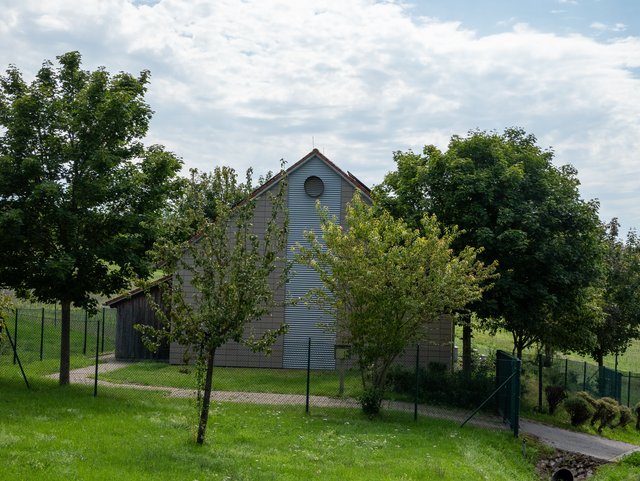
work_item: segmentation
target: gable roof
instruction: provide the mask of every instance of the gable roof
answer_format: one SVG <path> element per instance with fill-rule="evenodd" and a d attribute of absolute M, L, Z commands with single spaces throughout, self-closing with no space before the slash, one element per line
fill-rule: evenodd
<path fill-rule="evenodd" d="M 355 188 L 360 191 L 371 201 L 371 190 L 363 183 L 351 173 L 343 171 L 316 148 L 314 149 L 294 164 L 284 171 L 284 174 L 289 175 L 313 158 L 316 157 L 323 161 L 327 166 Z M 250 198 L 254 198 L 276 185 L 283 176 L 283 171 L 279 173 L 253 191 Z"/>

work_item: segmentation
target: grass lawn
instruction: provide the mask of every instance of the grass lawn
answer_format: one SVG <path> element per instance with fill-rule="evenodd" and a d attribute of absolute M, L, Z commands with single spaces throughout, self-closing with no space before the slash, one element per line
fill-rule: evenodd
<path fill-rule="evenodd" d="M 15 481 L 40 479 L 57 480 L 280 480 L 508 480 L 537 481 L 532 461 L 537 449 L 528 449 L 527 458 L 523 458 L 519 441 L 506 432 L 493 432 L 471 427 L 461 428 L 447 421 L 422 419 L 415 423 L 405 414 L 386 413 L 381 419 L 370 421 L 355 410 L 325 409 L 321 414 L 305 415 L 300 407 L 264 406 L 223 403 L 213 405 L 207 444 L 201 447 L 192 444 L 191 423 L 194 416 L 193 401 L 164 398 L 158 394 L 102 389 L 99 398 L 91 398 L 90 389 L 80 386 L 60 388 L 51 383 L 41 383 L 37 391 L 27 392 L 20 383 L 0 381 L 0 471 L 2 479 Z"/>
<path fill-rule="evenodd" d="M 306 394 L 306 370 L 282 369 L 234 368 L 215 367 L 213 377 L 214 390 L 225 391 L 256 392 L 292 394 Z M 100 375 L 100 379 L 120 383 L 130 383 L 159 386 L 167 386 L 190 389 L 195 387 L 195 376 L 193 367 L 179 366 L 158 362 L 138 362 L 122 368 Z M 312 395 L 339 396 L 339 373 L 335 371 L 312 370 L 310 378 L 310 390 Z M 345 370 L 343 397 L 357 397 L 362 389 L 359 372 L 355 370 Z"/>
<path fill-rule="evenodd" d="M 472 347 L 482 354 L 487 354 L 494 353 L 498 349 L 511 353 L 513 348 L 513 341 L 512 336 L 509 332 L 503 331 L 499 331 L 494 335 L 484 332 L 475 329 L 473 333 Z M 618 358 L 618 370 L 627 372 L 630 371 L 640 373 L 640 340 L 635 340 L 629 347 L 625 353 Z M 593 359 L 575 354 L 557 354 L 561 357 L 596 364 Z M 462 352 L 462 328 L 457 325 L 456 330 L 455 343 L 458 344 L 460 356 Z M 604 365 L 613 369 L 615 366 L 615 356 L 607 356 L 604 360 Z M 535 355 L 537 351 L 533 347 L 524 351 L 524 355 Z"/>

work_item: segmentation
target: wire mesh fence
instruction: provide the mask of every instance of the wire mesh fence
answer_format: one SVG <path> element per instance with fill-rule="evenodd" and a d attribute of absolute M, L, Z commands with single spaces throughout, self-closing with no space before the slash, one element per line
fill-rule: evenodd
<path fill-rule="evenodd" d="M 597 398 L 610 397 L 629 407 L 635 406 L 640 400 L 640 374 L 631 372 L 624 372 L 590 363 L 586 361 L 580 361 L 567 358 L 557 358 L 545 361 L 542 355 L 528 356 L 523 358 L 525 371 L 535 378 L 537 390 L 537 401 L 538 409 L 543 410 L 545 403 L 545 389 L 549 386 L 560 386 L 570 392 L 577 392 L 584 391 Z"/>
<path fill-rule="evenodd" d="M 0 378 L 22 377 L 21 366 L 26 377 L 55 376 L 59 370 L 61 343 L 61 312 L 56 306 L 52 308 L 23 308 L 17 309 L 4 319 L 5 330 L 0 341 Z M 115 344 L 116 318 L 114 309 L 99 309 L 94 315 L 79 309 L 71 309 L 70 330 L 70 359 L 72 371 L 72 383 L 74 378 L 83 379 L 83 375 L 78 373 L 77 369 L 95 366 L 96 352 L 98 356 L 113 352 Z"/>

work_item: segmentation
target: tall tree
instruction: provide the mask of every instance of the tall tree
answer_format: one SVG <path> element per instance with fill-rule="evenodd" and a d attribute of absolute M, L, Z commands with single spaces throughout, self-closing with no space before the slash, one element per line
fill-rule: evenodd
<path fill-rule="evenodd" d="M 495 266 L 485 266 L 476 259 L 477 250 L 468 246 L 455 255 L 450 247 L 458 234 L 454 231 L 441 229 L 435 218 L 424 216 L 421 221 L 422 233 L 386 212 L 379 212 L 367 205 L 356 195 L 347 210 L 343 228 L 329 216 L 328 211 L 321 210 L 322 241 L 313 231 L 308 233 L 309 247 L 300 247 L 299 261 L 313 268 L 319 275 L 324 287 L 310 291 L 309 297 L 334 308 L 337 321 L 336 330 L 350 345 L 361 372 L 364 391 L 361 401 L 364 412 L 372 416 L 379 411 L 385 388 L 387 373 L 393 363 L 412 343 L 424 339 L 426 325 L 441 316 L 480 298 Z"/>
<path fill-rule="evenodd" d="M 141 140 L 146 135 L 152 112 L 144 97 L 150 73 L 144 71 L 137 77 L 123 72 L 113 76 L 101 68 L 92 72 L 81 70 L 81 56 L 77 51 L 58 56 L 58 68 L 47 60 L 29 85 L 15 66 L 10 66 L 0 82 L 0 249 L 3 253 L 0 263 L 0 285 L 15 289 L 19 295 L 32 297 L 40 301 L 61 304 L 61 339 L 60 384 L 68 384 L 70 355 L 70 305 L 95 310 L 94 294 L 110 295 L 128 286 L 133 275 L 146 276 L 151 268 L 144 255 L 154 241 L 154 220 L 172 189 L 172 180 L 181 166 L 181 161 L 160 146 L 144 147 Z"/>
<path fill-rule="evenodd" d="M 634 339 L 640 338 L 640 240 L 634 231 L 629 231 L 625 243 L 619 239 L 619 225 L 616 218 L 606 225 L 606 235 L 604 240 L 606 252 L 604 262 L 605 274 L 601 288 L 600 304 L 604 318 L 594 331 L 596 340 L 591 349 L 586 350 L 597 362 L 599 366 L 603 366 L 605 356 L 613 354 L 623 354 Z"/>
<path fill-rule="evenodd" d="M 589 297 L 584 291 L 598 279 L 601 253 L 598 202 L 585 202 L 579 197 L 577 171 L 571 166 L 556 167 L 552 164 L 553 152 L 538 147 L 534 136 L 512 127 L 502 134 L 473 131 L 466 137 L 453 136 L 445 153 L 432 146 L 425 147 L 422 154 L 397 152 L 394 157 L 397 164 L 397 171 L 389 173 L 382 184 L 375 189 L 376 199 L 396 215 L 414 223 L 426 212 L 435 214 L 445 225 L 456 225 L 463 231 L 454 244 L 458 251 L 466 246 L 484 247 L 479 256 L 484 262 L 498 261 L 498 278 L 493 289 L 474 307 L 481 317 L 497 321 L 486 325 L 494 328 L 501 327 L 512 333 L 515 351 L 519 357 L 524 349 L 539 341 L 552 340 L 554 345 L 564 349 L 578 349 L 589 336 L 589 323 L 568 314 Z M 559 330 L 555 321 L 561 317 L 566 320 Z"/>
<path fill-rule="evenodd" d="M 252 198 L 251 170 L 247 173 L 247 181 L 240 184 L 233 169 L 223 167 L 206 176 L 215 188 L 216 195 L 208 196 L 211 191 L 198 189 L 198 183 L 191 183 L 186 195 L 193 200 L 192 211 L 199 227 L 198 235 L 188 243 L 177 242 L 175 238 L 162 239 L 155 248 L 158 259 L 172 275 L 172 286 L 164 292 L 163 306 L 154 305 L 155 311 L 165 323 L 159 331 L 146 325 L 137 327 L 144 333 L 149 347 L 159 346 L 159 340 L 166 339 L 188 346 L 195 358 L 203 385 L 198 385 L 199 416 L 197 434 L 197 444 L 204 442 L 208 420 L 215 354 L 218 348 L 230 341 L 239 342 L 256 351 L 267 351 L 286 327 L 249 334 L 245 331 L 249 324 L 267 315 L 280 300 L 275 297 L 275 290 L 287 280 L 288 272 L 286 249 L 288 223 L 285 206 L 286 178 L 282 172 L 275 194 L 270 191 L 263 193 L 260 199 Z M 265 202 L 265 210 L 270 213 L 264 222 L 256 222 L 254 212 L 257 201 Z M 256 231 L 258 223 L 265 225 L 262 232 Z"/>

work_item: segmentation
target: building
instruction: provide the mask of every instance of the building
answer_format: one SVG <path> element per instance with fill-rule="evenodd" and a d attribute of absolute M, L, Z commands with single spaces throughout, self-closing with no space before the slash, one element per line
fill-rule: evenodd
<path fill-rule="evenodd" d="M 292 304 L 282 302 L 286 306 L 279 308 L 250 327 L 258 334 L 267 329 L 274 329 L 284 322 L 289 326 L 288 332 L 276 341 L 270 356 L 251 352 L 246 346 L 231 342 L 217 349 L 215 363 L 220 366 L 286 368 L 306 368 L 307 363 L 309 338 L 312 344 L 311 363 L 312 368 L 335 369 L 335 334 L 322 329 L 318 324 L 332 322 L 327 313 L 317 306 L 308 307 L 302 303 Z M 371 201 L 369 189 L 350 173 L 343 171 L 315 148 L 299 161 L 287 169 L 287 202 L 289 214 L 289 227 L 286 256 L 292 261 L 295 254 L 293 247 L 298 243 L 305 244 L 304 232 L 309 230 L 320 231 L 320 219 L 315 206 L 318 200 L 340 222 L 344 219 L 347 205 L 358 190 L 365 200 Z M 451 320 L 444 318 L 430 325 L 421 352 L 421 364 L 439 362 L 450 366 L 452 361 L 453 326 Z M 125 316 L 119 323 L 118 336 L 135 336 L 132 319 L 137 311 L 143 323 L 154 325 L 154 317 L 143 313 L 147 308 L 142 294 L 136 291 L 112 300 L 107 304 L 118 309 L 118 314 Z M 320 287 L 321 283 L 316 273 L 308 267 L 293 263 L 294 274 L 290 281 L 276 290 L 275 297 L 280 301 L 294 299 L 304 295 L 310 288 Z M 270 206 L 266 193 L 278 186 L 280 178 L 279 174 L 253 192 L 256 205 L 254 216 L 254 227 L 258 237 L 263 233 L 269 216 Z M 169 347 L 168 361 L 175 364 L 183 363 L 189 348 L 174 343 Z M 116 351 L 116 357 L 125 358 L 140 351 L 137 345 L 140 341 L 126 342 L 117 338 L 116 343 L 123 348 L 120 352 Z M 183 288 L 187 294 L 195 294 L 190 284 L 190 273 L 182 270 Z M 409 356 L 401 362 L 416 363 Z"/>

